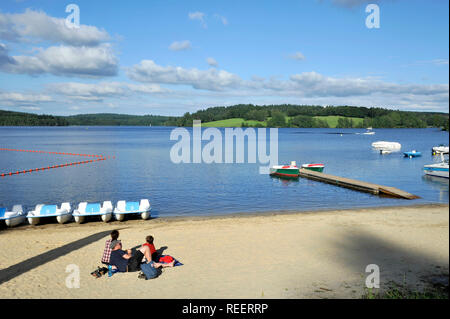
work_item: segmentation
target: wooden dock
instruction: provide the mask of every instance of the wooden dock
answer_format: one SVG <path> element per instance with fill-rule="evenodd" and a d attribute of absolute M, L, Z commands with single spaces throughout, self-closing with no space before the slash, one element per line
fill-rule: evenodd
<path fill-rule="evenodd" d="M 359 191 L 366 192 L 378 195 L 383 195 L 391 197 L 401 198 L 410 200 L 420 198 L 420 197 L 406 192 L 396 188 L 392 187 L 369 183 L 347 178 L 331 175 L 309 170 L 305 169 L 299 169 L 299 176 L 305 178 L 327 183 L 351 189 Z"/>

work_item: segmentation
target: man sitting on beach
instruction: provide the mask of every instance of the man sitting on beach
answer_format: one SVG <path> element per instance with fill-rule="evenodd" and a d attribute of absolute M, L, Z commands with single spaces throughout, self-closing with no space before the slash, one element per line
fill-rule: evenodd
<path fill-rule="evenodd" d="M 109 265 L 110 261 L 110 257 L 112 250 L 110 246 L 112 241 L 114 240 L 118 240 L 119 234 L 118 230 L 113 230 L 110 235 L 111 235 L 111 239 L 106 240 L 104 249 L 101 261 L 104 264 Z"/>
<path fill-rule="evenodd" d="M 120 240 L 113 240 L 110 245 L 112 250 L 110 258 L 110 265 L 114 266 L 119 272 L 134 272 L 140 270 L 140 266 L 144 256 L 146 257 L 147 262 L 151 262 L 151 257 L 150 250 L 148 246 L 142 246 L 137 250 L 135 254 L 132 254 L 132 251 L 130 250 L 125 251 L 121 249 L 122 245 Z M 163 264 L 157 263 L 153 263 L 153 268 L 158 268 L 163 266 Z"/>

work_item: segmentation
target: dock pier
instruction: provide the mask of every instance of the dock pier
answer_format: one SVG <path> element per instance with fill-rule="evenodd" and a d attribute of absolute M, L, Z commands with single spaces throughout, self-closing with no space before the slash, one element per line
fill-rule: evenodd
<path fill-rule="evenodd" d="M 385 186 L 356 180 L 322 173 L 306 169 L 299 169 L 299 176 L 305 178 L 339 186 L 363 192 L 371 193 L 377 195 L 383 195 L 391 197 L 401 198 L 410 200 L 420 198 L 420 197 L 401 190 L 393 187 Z"/>

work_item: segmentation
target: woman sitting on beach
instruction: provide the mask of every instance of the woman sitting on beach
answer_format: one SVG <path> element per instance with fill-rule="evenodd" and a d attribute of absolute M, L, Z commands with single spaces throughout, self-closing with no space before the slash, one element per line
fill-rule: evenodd
<path fill-rule="evenodd" d="M 150 251 L 151 259 L 150 261 L 156 262 L 160 262 L 161 255 L 156 250 L 154 244 L 154 240 L 153 236 L 150 235 L 146 237 L 146 242 L 141 246 L 145 246 L 148 247 Z M 164 263 L 159 263 L 162 264 L 164 268 L 165 267 L 173 267 L 175 263 L 175 261 L 172 257 L 168 256 L 164 256 L 169 258 L 164 259 Z M 146 258 L 148 261 L 147 257 Z"/>

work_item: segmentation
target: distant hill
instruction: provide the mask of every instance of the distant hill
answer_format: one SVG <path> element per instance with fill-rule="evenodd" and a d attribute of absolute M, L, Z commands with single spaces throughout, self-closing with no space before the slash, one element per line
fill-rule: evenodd
<path fill-rule="evenodd" d="M 46 115 L 40 115 L 29 113 L 18 112 L 6 111 L 0 110 L 0 126 L 66 126 L 70 124 L 65 118 L 60 116 Z"/>
<path fill-rule="evenodd" d="M 329 106 L 291 105 L 287 104 L 279 105 L 266 105 L 262 106 L 249 104 L 241 104 L 227 107 L 213 107 L 197 111 L 193 113 L 186 113 L 180 117 L 174 117 L 154 115 L 133 115 L 106 113 L 65 116 L 41 115 L 0 110 L 0 126 L 65 126 L 69 125 L 84 126 L 192 126 L 193 120 L 201 120 L 204 127 L 298 127 L 311 128 L 315 127 L 348 128 L 412 128 L 437 127 L 448 130 L 449 124 L 449 114 L 436 112 L 415 112 L 395 110 L 380 108 L 373 108 L 350 106 Z"/>
<path fill-rule="evenodd" d="M 103 126 L 164 126 L 164 123 L 168 121 L 169 117 L 165 116 L 149 115 L 141 115 L 143 116 L 135 115 L 115 114 L 109 113 L 101 113 L 97 114 L 83 114 L 63 117 L 68 121 L 69 125 Z"/>

